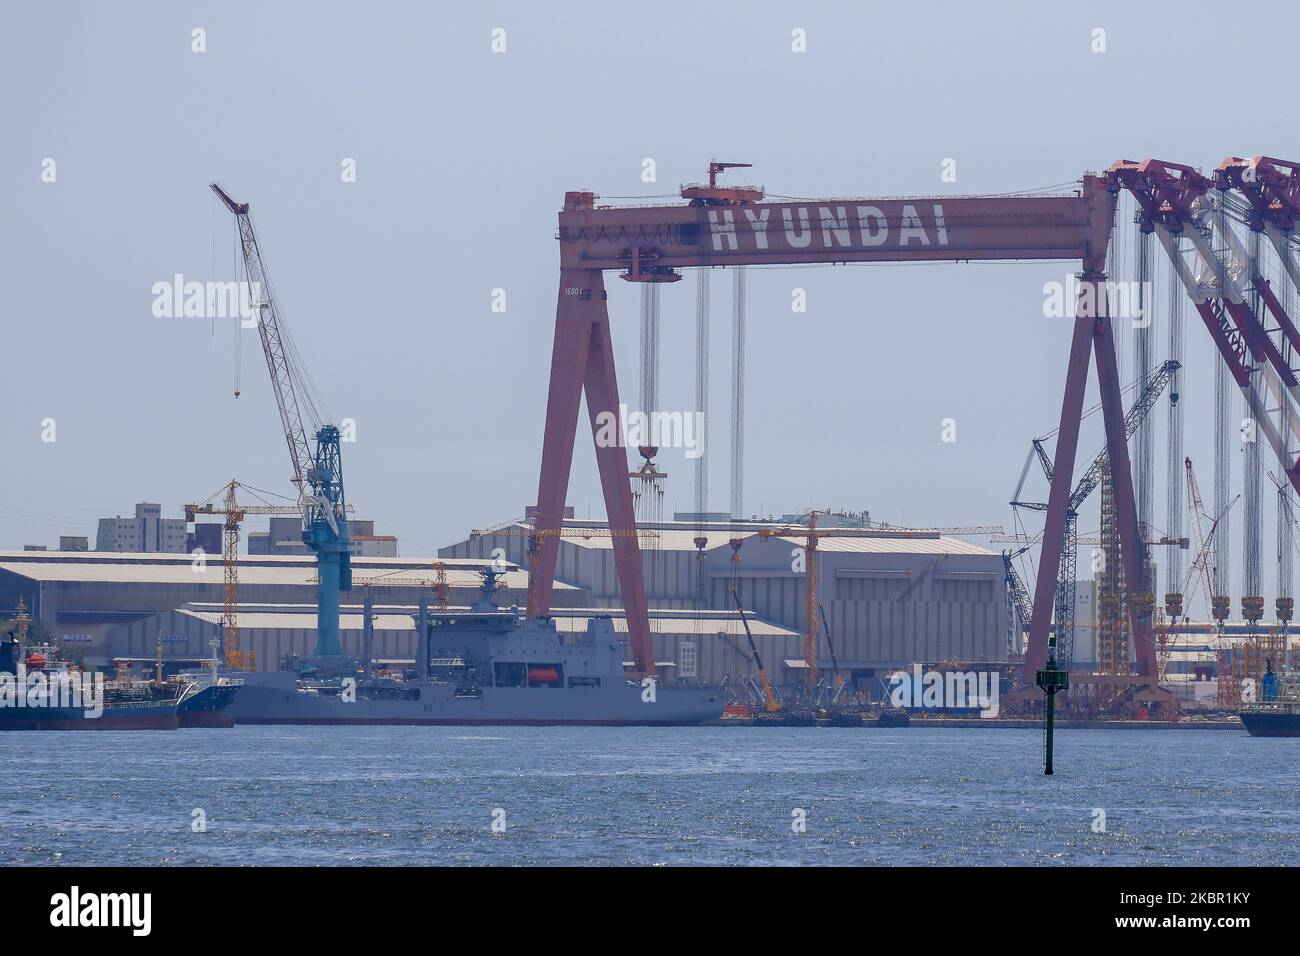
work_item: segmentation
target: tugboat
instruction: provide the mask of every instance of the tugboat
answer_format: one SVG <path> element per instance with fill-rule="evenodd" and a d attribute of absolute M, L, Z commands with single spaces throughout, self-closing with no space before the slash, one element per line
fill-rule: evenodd
<path fill-rule="evenodd" d="M 1259 700 L 1242 704 L 1239 709 L 1239 716 L 1249 735 L 1260 737 L 1300 737 L 1300 676 L 1293 672 L 1286 672 L 1280 675 L 1273 672 L 1270 659 L 1266 666 L 1266 672 L 1261 682 Z"/>

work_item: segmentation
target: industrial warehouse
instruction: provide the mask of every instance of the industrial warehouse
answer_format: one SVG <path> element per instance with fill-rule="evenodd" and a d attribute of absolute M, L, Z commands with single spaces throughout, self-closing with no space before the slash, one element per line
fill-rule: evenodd
<path fill-rule="evenodd" d="M 846 537 L 857 529 L 823 529 L 817 551 L 838 667 L 846 678 L 865 689 L 877 678 L 917 661 L 1003 663 L 1010 659 L 1002 560 L 996 552 L 935 531 L 874 529 L 869 537 Z M 806 672 L 802 636 L 808 625 L 803 571 L 797 567 L 804 539 L 760 534 L 761 522 L 707 523 L 701 547 L 698 523 L 670 521 L 643 527 L 646 580 L 657 672 L 662 679 L 742 686 L 753 678 L 753 663 L 732 595 L 734 586 L 761 654 L 779 684 L 797 684 Z M 15 607 L 20 597 L 49 635 L 89 665 L 108 666 L 116 660 L 153 661 L 160 643 L 166 665 L 208 658 L 223 629 L 223 567 L 216 557 L 197 564 L 189 555 L 0 551 L 0 606 Z M 481 568 L 495 565 L 502 570 L 502 604 L 524 606 L 527 598 L 530 525 L 519 519 L 442 548 L 436 558 L 353 558 L 354 588 L 343 599 L 339 632 L 345 654 L 410 662 L 419 601 L 437 602 L 441 586 L 449 607 L 469 607 L 478 589 Z M 252 651 L 257 670 L 277 670 L 285 657 L 307 654 L 316 643 L 316 569 L 311 557 L 241 556 L 237 616 L 241 647 Z M 593 615 L 610 614 L 619 633 L 626 633 L 607 527 L 595 522 L 569 521 L 561 537 L 553 614 L 560 631 L 572 632 Z M 367 647 L 362 602 L 368 597 L 374 608 L 372 643 Z"/>

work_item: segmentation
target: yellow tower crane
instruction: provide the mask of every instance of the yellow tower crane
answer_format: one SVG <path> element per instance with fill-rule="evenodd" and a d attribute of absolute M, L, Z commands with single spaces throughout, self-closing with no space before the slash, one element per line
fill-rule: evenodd
<path fill-rule="evenodd" d="M 819 541 L 825 537 L 873 538 L 881 539 L 914 538 L 934 539 L 942 533 L 942 529 L 892 528 L 835 528 L 817 529 L 819 512 L 813 511 L 806 515 L 807 525 L 764 527 L 757 529 L 760 538 L 766 540 L 774 537 L 804 539 L 803 565 L 805 573 L 804 640 L 804 660 L 807 671 L 806 682 L 810 691 L 817 679 L 819 634 L 819 580 L 817 554 Z M 941 554 L 926 571 L 926 575 L 943 558 Z"/>
<path fill-rule="evenodd" d="M 237 499 L 237 489 L 243 488 L 258 494 L 267 494 L 233 479 L 203 502 L 185 505 L 185 520 L 190 523 L 198 515 L 219 515 L 223 517 L 223 648 L 225 665 L 232 669 L 252 671 L 256 666 L 255 651 L 240 649 L 237 615 L 238 595 L 238 552 L 240 524 L 247 515 L 287 516 L 301 514 L 301 508 L 295 503 L 281 505 L 240 503 Z"/>

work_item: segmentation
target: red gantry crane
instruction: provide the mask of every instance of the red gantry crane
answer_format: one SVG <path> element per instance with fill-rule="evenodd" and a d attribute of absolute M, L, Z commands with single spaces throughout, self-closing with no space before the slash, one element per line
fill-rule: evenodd
<path fill-rule="evenodd" d="M 1052 606 L 1091 355 L 1096 359 L 1111 470 L 1120 513 L 1120 534 L 1127 562 L 1139 553 L 1136 513 L 1110 317 L 1091 306 L 1102 280 L 1117 198 L 1105 178 L 1086 174 L 1072 195 L 939 196 L 916 198 L 842 198 L 768 202 L 759 186 L 740 190 L 716 185 L 718 168 L 712 168 L 709 185 L 683 187 L 684 205 L 601 205 L 593 192 L 567 192 L 558 222 L 559 286 L 536 513 L 536 528 L 548 532 L 561 526 L 583 393 L 594 439 L 607 417 L 620 415 L 604 275 L 609 270 L 635 282 L 673 282 L 684 268 L 916 261 L 1079 260 L 1083 270 L 1069 354 L 1052 483 L 1034 604 L 1043 609 Z M 635 534 L 613 539 L 615 564 L 626 611 L 635 670 L 641 675 L 653 674 L 653 659 L 640 552 Z M 635 523 L 625 448 L 597 440 L 595 451 L 610 529 L 632 531 Z M 555 535 L 541 535 L 528 614 L 548 616 L 559 542 Z M 1029 685 L 1046 658 L 1050 614 L 1035 614 L 1024 665 Z M 1142 677 L 1156 680 L 1155 651 L 1149 626 L 1136 629 Z M 1135 566 L 1127 578 L 1139 580 Z"/>
<path fill-rule="evenodd" d="M 1269 414 L 1269 403 L 1293 405 L 1300 402 L 1300 383 L 1247 300 L 1245 286 L 1250 280 L 1243 270 L 1247 257 L 1230 229 L 1221 232 L 1208 195 L 1216 183 L 1189 166 L 1151 159 L 1141 162 L 1123 161 L 1113 164 L 1107 174 L 1116 189 L 1126 189 L 1134 196 L 1141 210 L 1139 225 L 1144 232 L 1154 232 L 1167 252 L 1175 271 L 1235 381 L 1258 428 L 1273 449 L 1291 485 L 1300 492 L 1300 466 Z M 1260 289 L 1265 305 L 1294 349 L 1300 349 L 1300 334 L 1264 282 Z M 1176 248 L 1175 239 L 1187 239 L 1201 267 L 1194 272 Z M 1292 437 L 1300 437 L 1300 410 L 1292 408 Z M 1223 183 L 1231 182 L 1231 176 L 1224 172 Z"/>

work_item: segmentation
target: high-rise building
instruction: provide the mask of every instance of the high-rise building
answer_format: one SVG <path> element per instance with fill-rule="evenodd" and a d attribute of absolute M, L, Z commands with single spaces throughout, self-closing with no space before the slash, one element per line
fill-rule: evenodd
<path fill-rule="evenodd" d="M 186 551 L 187 538 L 184 518 L 162 518 L 160 504 L 144 502 L 136 504 L 134 518 L 115 517 L 99 519 L 96 543 L 96 551 L 181 553 Z"/>
<path fill-rule="evenodd" d="M 200 550 L 210 555 L 220 555 L 223 551 L 223 544 L 222 540 L 223 526 L 221 522 L 195 522 L 194 531 L 187 534 L 186 550 L 192 554 L 195 550 Z"/>
<path fill-rule="evenodd" d="M 302 540 L 302 520 L 297 517 L 271 517 L 268 532 L 252 532 L 247 535 L 249 555 L 306 555 L 312 553 Z M 392 535 L 375 535 L 373 520 L 348 519 L 349 551 L 353 556 L 370 557 L 398 557 L 398 539 Z"/>

